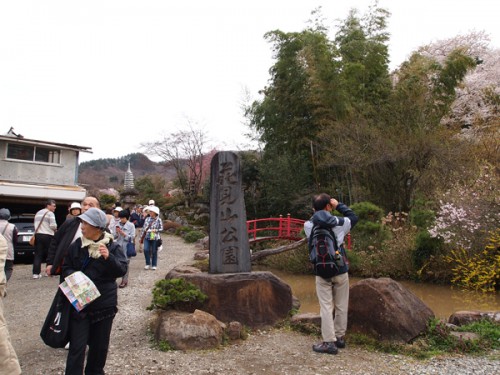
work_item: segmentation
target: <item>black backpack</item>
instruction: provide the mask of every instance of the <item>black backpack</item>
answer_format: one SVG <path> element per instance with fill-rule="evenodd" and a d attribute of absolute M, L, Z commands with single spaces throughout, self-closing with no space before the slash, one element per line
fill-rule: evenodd
<path fill-rule="evenodd" d="M 309 249 L 310 261 L 313 265 L 314 274 L 323 278 L 330 278 L 346 272 L 348 271 L 348 264 L 346 254 L 344 248 L 337 245 L 335 236 L 331 228 L 323 228 L 315 226 L 312 229 L 309 239 Z"/>

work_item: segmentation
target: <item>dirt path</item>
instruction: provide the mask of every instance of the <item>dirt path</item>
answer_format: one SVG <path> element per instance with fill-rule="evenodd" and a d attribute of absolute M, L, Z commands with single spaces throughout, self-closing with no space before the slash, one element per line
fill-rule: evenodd
<path fill-rule="evenodd" d="M 434 373 L 445 374 L 500 374 L 500 361 L 491 359 L 460 357 L 435 359 L 431 361 L 423 362 L 400 356 L 382 354 L 349 347 L 336 356 L 312 353 L 311 346 L 317 338 L 283 330 L 257 331 L 252 333 L 247 340 L 216 350 L 189 352 L 163 352 L 153 349 L 146 329 L 150 313 L 146 308 L 151 300 L 151 290 L 155 281 L 161 278 L 174 266 L 192 262 L 195 246 L 186 244 L 178 237 L 166 236 L 164 249 L 159 256 L 159 267 L 157 271 L 143 270 L 144 260 L 141 253 L 132 261 L 128 288 L 119 289 L 119 311 L 114 321 L 109 354 L 105 370 L 107 375 L 156 374 L 263 374 L 426 374 Z M 17 265 L 8 286 L 8 296 L 4 301 L 6 317 L 14 347 L 20 360 L 23 374 L 30 375 L 64 374 L 67 351 L 63 349 L 53 349 L 44 345 L 38 334 L 58 285 L 58 278 L 31 279 L 31 265 Z"/>

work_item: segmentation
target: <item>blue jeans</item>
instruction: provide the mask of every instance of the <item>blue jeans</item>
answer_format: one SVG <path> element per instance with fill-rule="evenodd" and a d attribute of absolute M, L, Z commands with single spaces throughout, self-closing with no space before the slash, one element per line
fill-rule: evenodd
<path fill-rule="evenodd" d="M 158 253 L 157 248 L 157 240 L 153 240 L 145 239 L 144 244 L 144 253 L 146 264 L 147 266 L 151 265 L 152 267 L 156 267 L 157 265 L 157 257 Z"/>

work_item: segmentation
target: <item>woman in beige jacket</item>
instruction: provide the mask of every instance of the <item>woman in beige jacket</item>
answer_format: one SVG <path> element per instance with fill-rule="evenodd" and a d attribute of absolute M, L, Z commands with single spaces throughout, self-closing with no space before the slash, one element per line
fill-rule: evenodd
<path fill-rule="evenodd" d="M 9 334 L 3 312 L 3 299 L 6 294 L 6 278 L 4 270 L 5 262 L 7 255 L 7 241 L 4 236 L 0 234 L 0 373 L 3 374 L 16 375 L 21 374 L 21 370 L 17 356 L 11 343 Z"/>

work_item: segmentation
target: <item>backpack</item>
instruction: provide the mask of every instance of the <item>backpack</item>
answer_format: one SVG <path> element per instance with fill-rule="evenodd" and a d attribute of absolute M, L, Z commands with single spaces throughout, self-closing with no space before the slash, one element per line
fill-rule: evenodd
<path fill-rule="evenodd" d="M 348 272 L 348 263 L 344 247 L 338 247 L 334 232 L 329 228 L 324 228 L 313 226 L 309 240 L 309 251 L 310 261 L 313 265 L 314 274 L 326 279 Z"/>

